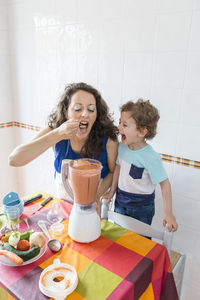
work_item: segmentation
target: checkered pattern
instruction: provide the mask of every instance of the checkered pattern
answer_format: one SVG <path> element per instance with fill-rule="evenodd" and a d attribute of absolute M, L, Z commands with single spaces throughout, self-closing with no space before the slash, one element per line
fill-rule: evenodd
<path fill-rule="evenodd" d="M 81 299 L 94 300 L 101 300 L 105 299 L 114 300 L 127 300 L 131 299 L 148 300 L 154 299 L 159 300 L 171 299 L 176 300 L 178 297 L 167 251 L 165 247 L 105 220 L 101 221 L 102 236 L 92 243 L 84 244 L 75 242 L 67 235 L 68 217 L 72 205 L 57 198 L 53 201 L 59 201 L 63 209 L 63 222 L 65 229 L 62 236 L 59 238 L 63 244 L 62 250 L 55 254 L 48 249 L 44 255 L 37 261 L 29 265 L 18 267 L 9 267 L 0 265 L 0 280 L 2 288 L 0 290 L 0 299 L 18 299 L 22 300 L 33 299 L 48 299 L 40 292 L 38 284 L 40 275 L 43 269 L 52 264 L 54 259 L 57 257 L 63 262 L 73 265 L 78 273 L 79 281 L 78 285 L 75 291 L 66 298 L 69 300 L 77 300 Z M 40 219 L 46 220 L 46 215 L 50 202 L 44 207 L 38 213 L 30 218 L 30 224 L 33 229 L 39 230 L 36 223 Z M 45 199 L 49 196 L 43 193 L 44 197 L 25 207 L 24 216 L 29 217 L 31 211 Z M 22 231 L 27 230 L 23 221 L 21 227 Z"/>
<path fill-rule="evenodd" d="M 0 128 L 13 127 L 25 128 L 26 129 L 37 131 L 41 130 L 41 128 L 40 127 L 26 124 L 14 121 L 15 122 L 12 122 L 0 123 Z"/>

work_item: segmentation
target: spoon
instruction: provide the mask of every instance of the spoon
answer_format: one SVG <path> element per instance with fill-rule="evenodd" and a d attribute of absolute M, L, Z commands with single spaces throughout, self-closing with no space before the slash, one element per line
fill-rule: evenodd
<path fill-rule="evenodd" d="M 48 243 L 47 244 L 47 245 L 49 248 L 51 250 L 55 252 L 56 252 L 60 251 L 61 247 L 62 247 L 62 245 L 60 241 L 56 239 L 52 239 L 50 236 L 46 226 L 45 222 L 41 220 L 39 220 L 38 223 L 38 225 L 49 239 Z"/>
<path fill-rule="evenodd" d="M 28 230 L 30 229 L 29 225 L 28 220 L 29 219 L 25 218 L 22 220 L 26 223 L 27 227 L 27 231 Z"/>

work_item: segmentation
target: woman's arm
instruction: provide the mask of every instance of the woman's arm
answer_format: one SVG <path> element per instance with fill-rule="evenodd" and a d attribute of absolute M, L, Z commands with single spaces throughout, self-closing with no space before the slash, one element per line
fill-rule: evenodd
<path fill-rule="evenodd" d="M 55 144 L 55 136 L 56 132 L 50 128 L 46 128 L 42 130 L 41 131 L 33 140 L 25 144 L 22 144 L 16 147 L 9 156 L 9 164 L 16 167 L 25 165 L 31 161 L 36 158 L 44 152 L 50 147 Z"/>
<path fill-rule="evenodd" d="M 104 194 L 105 194 L 108 189 L 111 185 L 116 162 L 118 146 L 118 141 L 114 141 L 108 138 L 107 147 L 108 163 L 109 171 L 108 175 L 103 179 L 100 185 L 97 193 L 97 197 L 98 199 Z"/>
<path fill-rule="evenodd" d="M 12 166 L 18 167 L 19 166 L 23 166 L 30 162 L 39 156 L 43 153 L 49 148 L 53 146 L 61 140 L 70 138 L 74 135 L 75 135 L 78 129 L 78 124 L 80 124 L 76 121 L 70 120 L 65 122 L 60 126 L 56 129 L 46 128 L 40 131 L 38 135 L 32 140 L 28 143 L 17 146 L 10 155 L 9 158 L 9 164 Z"/>

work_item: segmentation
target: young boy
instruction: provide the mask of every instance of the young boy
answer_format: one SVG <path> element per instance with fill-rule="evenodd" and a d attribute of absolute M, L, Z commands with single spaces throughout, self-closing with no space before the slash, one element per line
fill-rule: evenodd
<path fill-rule="evenodd" d="M 121 107 L 121 119 L 118 127 L 121 137 L 121 141 L 118 148 L 118 155 L 111 188 L 109 192 L 105 194 L 102 198 L 107 198 L 109 203 L 115 192 L 116 192 L 115 206 L 115 212 L 130 216 L 150 225 L 151 225 L 155 210 L 154 197 L 155 199 L 155 188 L 158 183 L 160 184 L 163 198 L 164 206 L 163 227 L 168 223 L 169 231 L 176 231 L 178 226 L 172 210 L 172 201 L 171 186 L 167 175 L 162 163 L 160 155 L 154 151 L 152 147 L 146 143 L 146 139 L 152 139 L 156 134 L 157 123 L 160 117 L 158 111 L 150 102 L 140 99 L 136 102 L 129 101 Z"/>

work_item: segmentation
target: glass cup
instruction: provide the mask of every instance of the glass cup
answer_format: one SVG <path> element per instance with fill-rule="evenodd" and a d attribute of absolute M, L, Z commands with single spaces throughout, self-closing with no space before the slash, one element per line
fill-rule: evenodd
<path fill-rule="evenodd" d="M 19 230 L 20 218 L 20 211 L 19 207 L 12 206 L 11 208 L 10 206 L 8 210 L 7 208 L 6 214 L 7 220 L 7 224 L 12 230 L 17 231 Z"/>
<path fill-rule="evenodd" d="M 63 220 L 61 207 L 59 203 L 54 203 L 53 205 L 53 202 L 47 214 L 47 220 L 51 223 L 58 223 L 62 221 Z"/>

